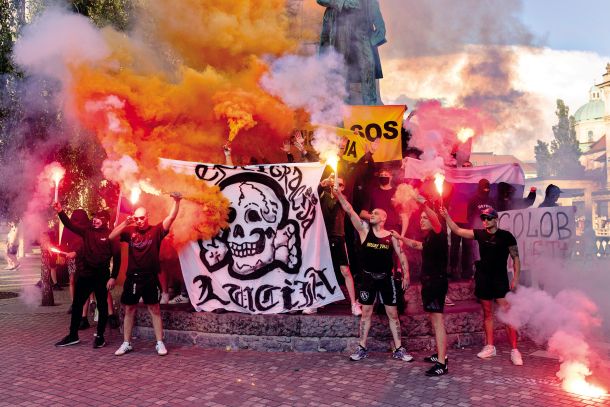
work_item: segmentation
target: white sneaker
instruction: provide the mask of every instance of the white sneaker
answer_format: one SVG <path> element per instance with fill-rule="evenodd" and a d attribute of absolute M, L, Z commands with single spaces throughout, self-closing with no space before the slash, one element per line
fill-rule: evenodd
<path fill-rule="evenodd" d="M 120 356 L 132 351 L 134 349 L 133 348 L 129 342 L 123 342 L 120 347 L 119 347 L 115 353 L 116 356 Z"/>
<path fill-rule="evenodd" d="M 167 293 L 162 293 L 160 301 L 160 304 L 168 304 L 169 300 L 169 294 Z"/>
<path fill-rule="evenodd" d="M 310 315 L 318 313 L 316 308 L 307 308 L 302 311 L 303 316 L 304 315 Z"/>
<path fill-rule="evenodd" d="M 175 297 L 168 302 L 168 304 L 174 305 L 177 304 L 188 303 L 189 301 L 189 297 L 181 294 Z"/>
<path fill-rule="evenodd" d="M 491 345 L 485 345 L 481 351 L 477 354 L 477 357 L 484 359 L 490 358 L 494 356 L 497 354 L 495 346 Z"/>
<path fill-rule="evenodd" d="M 157 341 L 155 348 L 158 354 L 158 355 L 163 356 L 167 355 L 168 352 L 163 342 L 161 341 Z"/>
<path fill-rule="evenodd" d="M 362 313 L 361 306 L 357 303 L 353 303 L 351 307 L 351 311 L 354 316 L 358 316 L 362 315 Z"/>
<path fill-rule="evenodd" d="M 511 361 L 514 365 L 518 366 L 522 366 L 523 364 L 522 356 L 519 350 L 517 349 L 512 349 L 511 352 Z"/>

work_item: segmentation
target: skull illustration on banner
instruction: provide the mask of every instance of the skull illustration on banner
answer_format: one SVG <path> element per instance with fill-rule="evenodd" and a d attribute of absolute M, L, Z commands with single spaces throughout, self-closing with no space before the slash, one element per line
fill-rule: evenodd
<path fill-rule="evenodd" d="M 250 313 L 278 313 L 317 307 L 343 299 L 343 295 L 338 286 L 332 264 L 328 240 L 320 207 L 317 189 L 324 167 L 317 163 L 282 164 L 238 167 L 222 165 L 200 164 L 162 159 L 163 165 L 172 166 L 177 170 L 193 172 L 203 182 L 218 186 L 230 203 L 228 226 L 212 239 L 193 242 L 179 253 L 182 269 L 193 306 L 198 310 L 209 311 L 220 308 L 232 311 Z"/>

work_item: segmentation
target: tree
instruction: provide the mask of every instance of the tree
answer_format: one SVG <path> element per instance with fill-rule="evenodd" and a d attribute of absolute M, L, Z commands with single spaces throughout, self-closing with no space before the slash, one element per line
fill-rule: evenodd
<path fill-rule="evenodd" d="M 583 176 L 584 168 L 580 163 L 579 158 L 582 154 L 576 137 L 574 116 L 569 116 L 569 107 L 560 99 L 558 99 L 556 114 L 558 117 L 558 124 L 553 127 L 554 140 L 551 141 L 550 148 L 555 175 L 564 178 L 571 178 Z"/>
<path fill-rule="evenodd" d="M 576 137 L 574 116 L 569 116 L 569 108 L 562 99 L 558 99 L 556 113 L 558 120 L 557 124 L 552 127 L 554 138 L 549 144 L 539 140 L 535 148 L 535 152 L 539 176 L 544 177 L 578 178 L 584 174 L 584 168 L 580 163 L 579 158 L 582 154 Z"/>
<path fill-rule="evenodd" d="M 538 140 L 536 145 L 534 149 L 537 166 L 537 171 L 538 177 L 545 178 L 551 176 L 551 167 L 552 165 L 551 154 L 549 150 L 549 143 Z"/>
<path fill-rule="evenodd" d="M 131 0 L 72 0 L 71 3 L 73 11 L 88 17 L 99 27 L 110 25 L 121 31 L 126 30 L 129 26 L 131 13 L 133 9 L 133 4 Z"/>

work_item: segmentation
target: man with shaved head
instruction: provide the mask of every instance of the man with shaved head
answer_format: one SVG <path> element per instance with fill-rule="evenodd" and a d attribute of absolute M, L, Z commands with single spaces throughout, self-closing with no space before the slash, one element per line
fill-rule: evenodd
<path fill-rule="evenodd" d="M 171 212 L 161 223 L 151 226 L 149 222 L 147 210 L 143 207 L 137 208 L 134 214 L 112 231 L 110 239 L 120 235 L 121 247 L 121 272 L 127 271 L 121 301 L 125 307 L 124 330 L 124 341 L 114 355 L 120 356 L 134 349 L 130 343 L 137 304 L 141 297 L 148 308 L 151 317 L 156 339 L 156 352 L 162 356 L 167 354 L 167 350 L 163 342 L 162 322 L 160 312 L 160 284 L 158 276 L 160 271 L 159 260 L 159 252 L 162 239 L 166 236 L 178 213 L 180 201 L 182 197 L 180 193 L 172 193 L 171 196 L 174 200 Z"/>
<path fill-rule="evenodd" d="M 342 207 L 348 215 L 360 239 L 361 249 L 360 247 L 362 274 L 360 288 L 358 293 L 359 301 L 362 306 L 362 314 L 360 324 L 360 336 L 358 349 L 349 357 L 353 361 L 358 361 L 368 356 L 366 345 L 375 300 L 379 296 L 387 314 L 395 347 L 393 358 L 408 362 L 413 360 L 401 343 L 401 337 L 400 322 L 397 308 L 398 294 L 392 274 L 394 266 L 393 252 L 398 255 L 403 271 L 402 287 L 405 291 L 409 283 L 409 270 L 405 255 L 398 240 L 392 236 L 391 232 L 385 229 L 385 223 L 388 215 L 384 209 L 376 208 L 371 211 L 368 222 L 362 221 L 347 201 L 339 188 L 335 188 L 334 191 Z"/>

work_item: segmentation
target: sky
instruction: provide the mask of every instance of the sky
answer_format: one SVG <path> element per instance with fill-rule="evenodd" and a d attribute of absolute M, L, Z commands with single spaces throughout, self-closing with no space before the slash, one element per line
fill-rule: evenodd
<path fill-rule="evenodd" d="M 530 133 L 516 144 L 508 142 L 502 145 L 501 139 L 512 139 L 512 134 L 489 136 L 495 143 L 490 147 L 489 140 L 476 146 L 474 150 L 514 154 L 520 159 L 530 161 L 534 159 L 533 151 L 537 139 L 548 141 L 553 139 L 552 127 L 556 122 L 555 110 L 557 99 L 564 99 L 572 114 L 589 100 L 589 89 L 595 83 L 600 83 L 606 66 L 610 61 L 610 23 L 604 20 L 610 18 L 610 0 L 493 0 L 427 0 L 423 4 L 416 0 L 380 0 L 389 35 L 394 34 L 385 49 L 381 49 L 384 78 L 380 83 L 384 103 L 407 103 L 411 100 L 437 98 L 450 104 L 458 100 L 463 84 L 455 73 L 456 56 L 468 49 L 469 38 L 473 37 L 481 40 L 472 44 L 491 43 L 515 47 L 514 73 L 511 80 L 513 88 L 532 95 L 527 106 L 515 106 L 520 115 L 531 113 L 528 123 Z M 413 76 L 414 65 L 425 72 Z M 426 76 L 426 69 L 433 71 Z"/>
<path fill-rule="evenodd" d="M 544 39 L 548 47 L 558 50 L 567 50 L 590 51 L 603 55 L 610 55 L 610 25 L 607 20 L 610 16 L 610 0 L 582 0 L 578 2 L 571 0 L 523 0 L 522 21 L 537 35 Z"/>

